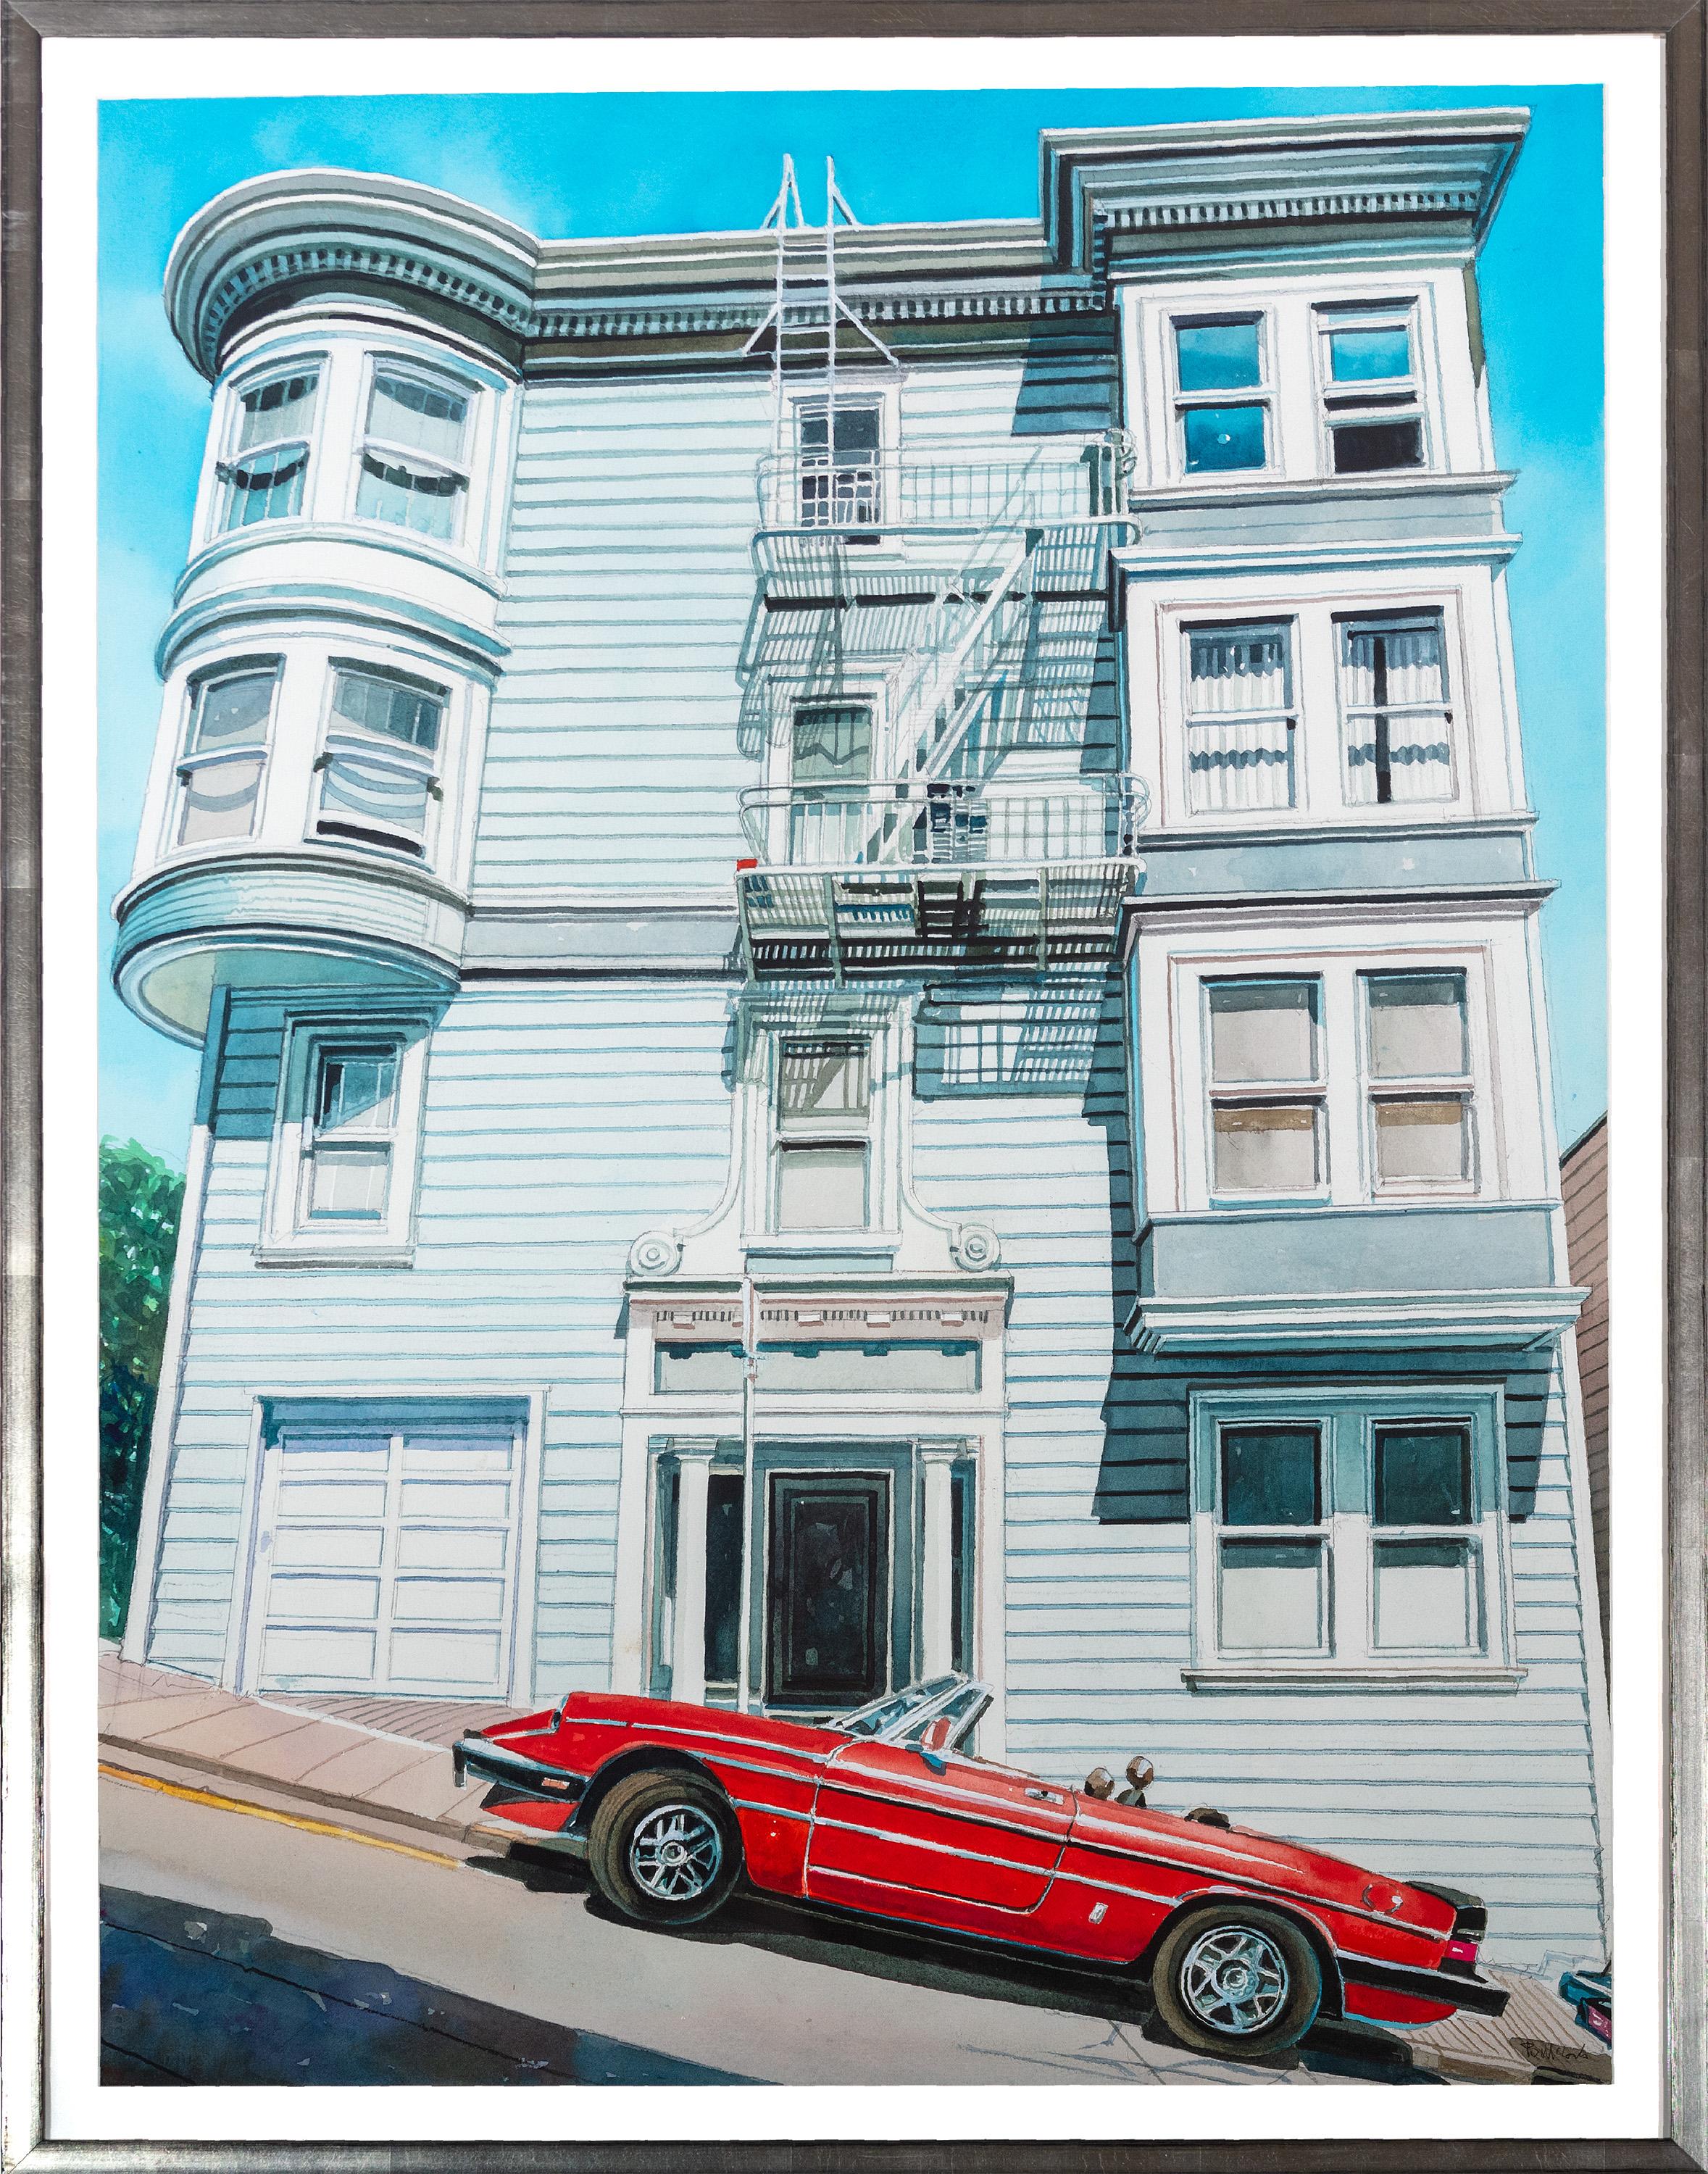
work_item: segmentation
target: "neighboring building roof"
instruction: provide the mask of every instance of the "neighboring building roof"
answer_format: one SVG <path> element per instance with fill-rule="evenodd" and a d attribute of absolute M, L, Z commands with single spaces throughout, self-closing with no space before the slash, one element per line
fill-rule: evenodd
<path fill-rule="evenodd" d="M 1397 244 L 1420 240 L 1473 255 L 1494 211 L 1529 122 L 1522 108 L 1041 132 L 1039 219 L 895 224 L 838 230 L 837 257 L 845 298 L 862 318 L 882 324 L 954 317 L 1025 317 L 1106 311 L 1108 273 L 1214 250 L 1273 253 L 1308 232 L 1316 245 L 1354 229 L 1368 248 L 1373 227 Z M 224 342 L 263 299 L 336 286 L 401 290 L 412 304 L 449 309 L 500 343 L 752 331 L 772 300 L 777 252 L 774 233 L 750 231 L 541 241 L 505 219 L 448 193 L 392 176 L 316 167 L 257 176 L 214 197 L 178 235 L 167 268 L 165 300 L 176 336 L 198 370 L 214 376 Z M 814 230 L 800 244 L 804 265 Z"/>

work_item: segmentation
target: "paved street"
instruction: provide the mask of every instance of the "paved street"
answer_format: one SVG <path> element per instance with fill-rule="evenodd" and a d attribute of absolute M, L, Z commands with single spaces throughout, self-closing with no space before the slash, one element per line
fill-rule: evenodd
<path fill-rule="evenodd" d="M 883 1928 L 847 1926 L 754 1897 L 741 1897 L 708 1927 L 669 1933 L 636 1928 L 612 1917 L 572 1863 L 511 1858 L 496 1840 L 389 1841 L 319 1822 L 213 1805 L 108 1777 L 100 1784 L 109 2061 L 116 2080 L 324 2081 L 1181 2083 L 1326 2085 L 1344 2081 L 1435 2082 L 1412 2068 L 1402 2038 L 1339 2025 L 1270 2065 L 1208 2061 L 1166 2042 L 1140 1990 L 1117 1980 L 988 1958 Z"/>

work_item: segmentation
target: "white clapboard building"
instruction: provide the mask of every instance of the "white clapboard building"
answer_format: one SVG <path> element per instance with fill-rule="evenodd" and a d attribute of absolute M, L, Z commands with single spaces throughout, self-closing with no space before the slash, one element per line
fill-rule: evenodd
<path fill-rule="evenodd" d="M 1206 1802 L 1289 1836 L 1485 1893 L 1496 1960 L 1600 1951 L 1606 1716 L 1540 962 L 1536 871 L 1505 593 L 1505 475 L 1491 435 L 1476 266 L 1527 116 L 1468 111 L 1045 133 L 1037 219 L 803 224 L 792 176 L 754 230 L 551 242 L 427 187 L 352 171 L 270 173 L 216 197 L 184 230 L 166 275 L 170 323 L 214 398 L 192 549 L 158 652 L 165 700 L 133 879 L 117 901 L 116 981 L 134 1010 L 203 1057 L 127 1647 L 241 1690 L 546 1702 L 568 1687 L 614 1687 L 820 1715 L 950 1664 L 995 1685 L 983 1747 L 1059 1778 L 1146 1751 L 1165 1808 Z"/>

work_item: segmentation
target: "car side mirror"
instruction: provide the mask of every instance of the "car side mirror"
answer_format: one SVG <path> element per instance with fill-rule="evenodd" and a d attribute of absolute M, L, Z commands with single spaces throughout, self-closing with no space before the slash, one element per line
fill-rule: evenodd
<path fill-rule="evenodd" d="M 938 1774 L 945 1771 L 947 1765 L 946 1755 L 953 1733 L 953 1722 L 948 1716 L 938 1716 L 927 1724 L 919 1739 L 917 1748 L 927 1766 Z"/>

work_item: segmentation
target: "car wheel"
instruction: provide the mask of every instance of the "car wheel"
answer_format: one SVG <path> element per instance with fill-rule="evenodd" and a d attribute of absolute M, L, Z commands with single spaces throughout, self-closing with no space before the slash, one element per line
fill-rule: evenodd
<path fill-rule="evenodd" d="M 1260 1907 L 1231 1905 L 1192 1913 L 1174 1925 L 1157 1951 L 1152 1980 L 1156 2009 L 1172 2034 L 1183 2044 L 1197 2051 L 1236 2058 L 1277 2052 L 1295 2045 L 1315 2021 L 1322 1998 L 1322 1972 L 1311 1945 L 1289 1918 Z"/>
<path fill-rule="evenodd" d="M 654 1924 L 700 1923 L 722 1905 L 739 1878 L 743 1858 L 739 1829 L 727 1801 L 716 1787 L 692 1774 L 669 1769 L 643 1771 L 619 1781 L 599 1805 L 591 1824 L 587 1863 L 592 1879 L 608 1902 L 632 1920 Z"/>

